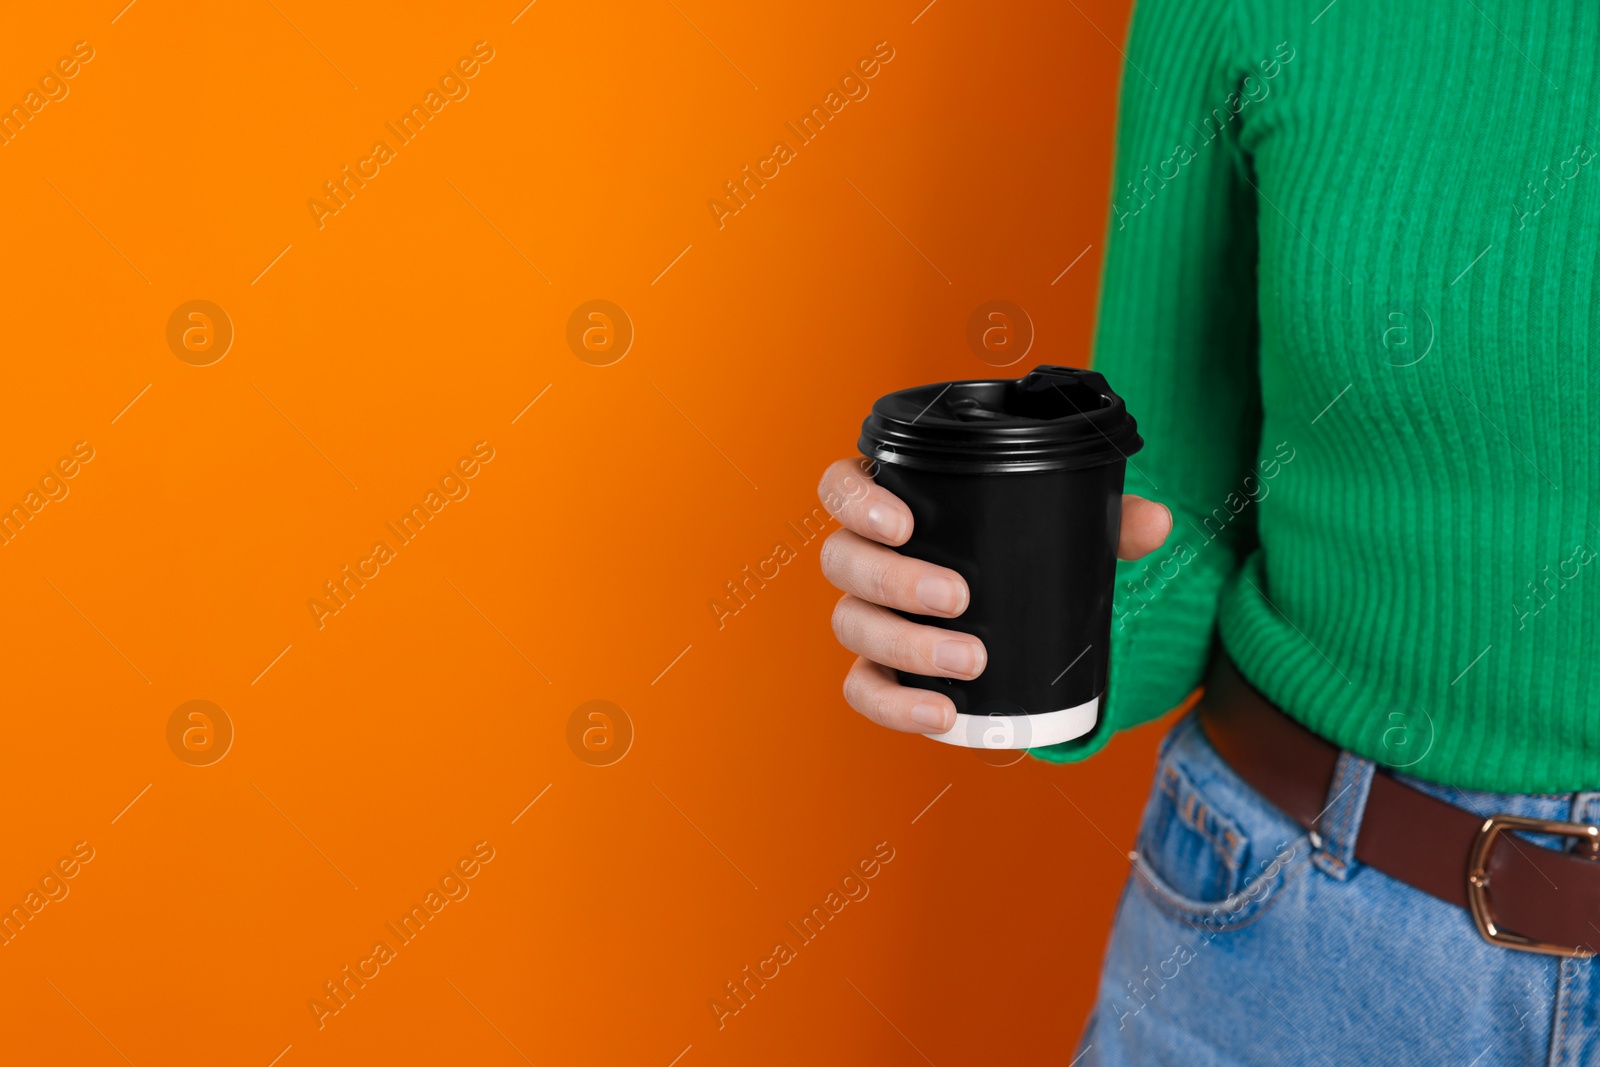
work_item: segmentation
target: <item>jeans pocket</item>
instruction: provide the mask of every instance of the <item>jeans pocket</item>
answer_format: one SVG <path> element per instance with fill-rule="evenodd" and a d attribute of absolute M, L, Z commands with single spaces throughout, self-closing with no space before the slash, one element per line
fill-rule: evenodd
<path fill-rule="evenodd" d="M 1189 924 L 1220 930 L 1236 927 L 1256 917 L 1276 896 L 1291 869 L 1310 857 L 1307 836 L 1234 773 L 1211 747 L 1195 717 L 1180 722 L 1164 746 L 1138 836 L 1134 861 L 1134 885 L 1165 912 Z"/>

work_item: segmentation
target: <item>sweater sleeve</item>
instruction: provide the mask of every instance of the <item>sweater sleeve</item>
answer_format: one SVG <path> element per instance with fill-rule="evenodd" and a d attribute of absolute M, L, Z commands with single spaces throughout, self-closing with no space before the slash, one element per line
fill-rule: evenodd
<path fill-rule="evenodd" d="M 1118 563 L 1108 690 L 1096 729 L 1084 738 L 1032 752 L 1041 759 L 1066 763 L 1099 751 L 1114 732 L 1151 720 L 1180 704 L 1201 680 L 1209 656 L 1221 588 L 1254 542 L 1254 509 L 1247 506 L 1260 423 L 1256 294 L 1256 192 L 1238 135 L 1249 101 L 1245 66 L 1236 66 L 1234 15 L 1225 0 L 1139 0 L 1132 20 L 1122 84 L 1111 208 L 1093 360 L 1136 418 L 1147 446 L 1127 463 L 1127 491 L 1168 506 L 1175 523 L 1165 545 L 1142 560 Z"/>

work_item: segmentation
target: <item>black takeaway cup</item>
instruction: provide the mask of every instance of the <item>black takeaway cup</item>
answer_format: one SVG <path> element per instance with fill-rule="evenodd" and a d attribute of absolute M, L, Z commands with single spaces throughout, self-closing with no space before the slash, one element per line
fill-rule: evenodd
<path fill-rule="evenodd" d="M 911 621 L 969 632 L 982 640 L 989 654 L 984 672 L 971 682 L 898 671 L 901 684 L 944 692 L 956 704 L 957 724 L 935 739 L 969 748 L 1020 749 L 1055 744 L 1085 735 L 1095 727 L 1108 678 L 1110 629 L 1126 459 L 1144 444 L 1122 400 L 1096 371 L 1041 365 L 1022 378 L 938 383 L 893 392 L 876 401 L 858 443 L 878 483 L 907 503 L 914 517 L 914 534 L 899 551 L 958 571 L 970 586 L 970 606 L 955 620 L 900 612 Z"/>

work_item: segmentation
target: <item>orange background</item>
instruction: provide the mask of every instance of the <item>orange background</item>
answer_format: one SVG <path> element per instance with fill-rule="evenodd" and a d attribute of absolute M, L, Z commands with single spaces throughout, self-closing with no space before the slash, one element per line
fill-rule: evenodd
<path fill-rule="evenodd" d="M 1057 5 L 818 3 L 772 8 L 707 0 L 336 6 L 277 0 L 215 5 L 115 1 L 18 9 L 0 37 L 0 99 L 18 102 L 82 39 L 95 55 L 0 153 L 8 225 L 0 501 L 19 503 L 82 440 L 95 455 L 0 553 L 6 702 L 0 904 L 19 905 L 55 861 L 86 840 L 95 855 L 0 953 L 8 1061 L 97 1064 L 572 1063 L 1066 1063 L 1085 1017 L 1159 732 L 1147 727 L 1085 766 L 1010 765 L 874 727 L 845 708 L 817 547 L 794 537 L 827 461 L 848 454 L 872 398 L 916 382 L 994 374 L 965 339 L 974 307 L 1001 298 L 1026 308 L 1038 337 L 1021 363 L 1086 361 L 1101 251 L 1125 0 Z M 895 51 L 868 88 L 720 230 L 707 203 L 883 40 Z M 307 605 L 480 440 L 495 450 L 469 487 L 320 629 Z M 480 40 L 495 50 L 468 88 L 320 229 L 308 204 Z M 322 1028 L 307 1005 L 482 840 L 495 859 Z M 721 1030 L 709 1004 L 883 841 L 894 861 Z M 622 306 L 637 334 L 620 363 L 592 366 L 567 347 L 567 317 L 591 298 Z M 167 346 L 168 316 L 194 298 L 220 305 L 236 333 L 220 362 L 194 367 Z M 237 734 L 219 763 L 187 765 L 166 740 L 173 709 L 196 698 L 220 705 Z M 636 734 L 621 762 L 592 767 L 568 745 L 568 718 L 591 699 L 619 704 Z M 799 555 L 719 629 L 709 602 L 782 540 Z"/>

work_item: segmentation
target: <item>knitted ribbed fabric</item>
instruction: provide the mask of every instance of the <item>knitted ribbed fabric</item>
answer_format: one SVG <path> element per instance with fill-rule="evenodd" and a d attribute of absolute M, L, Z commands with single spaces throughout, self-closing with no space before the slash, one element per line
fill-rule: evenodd
<path fill-rule="evenodd" d="M 1119 567 L 1111 682 L 1100 727 L 1089 738 L 1034 753 L 1061 762 L 1096 752 L 1114 732 L 1172 709 L 1200 682 L 1215 638 L 1264 695 L 1321 737 L 1404 773 L 1465 788 L 1542 793 L 1600 787 L 1600 524 L 1595 490 L 1600 471 L 1600 295 L 1596 295 L 1600 222 L 1600 5 L 1586 0 L 1305 0 L 1141 0 L 1127 47 L 1095 362 L 1137 418 L 1147 446 L 1129 462 L 1128 489 L 1171 507 L 1176 527 L 1161 551 Z"/>

